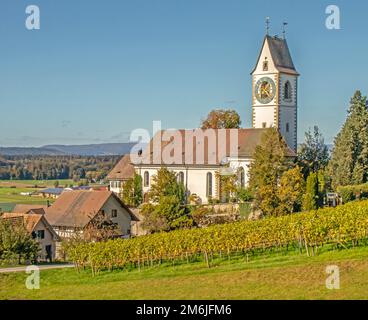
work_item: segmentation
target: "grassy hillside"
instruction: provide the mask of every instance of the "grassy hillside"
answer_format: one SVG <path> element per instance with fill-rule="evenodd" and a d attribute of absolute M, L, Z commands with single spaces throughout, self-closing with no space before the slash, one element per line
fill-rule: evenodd
<path fill-rule="evenodd" d="M 314 257 L 296 254 L 263 256 L 259 256 L 247 262 L 240 258 L 216 260 L 212 268 L 207 269 L 203 260 L 189 265 L 183 264 L 174 266 L 164 265 L 140 270 L 116 270 L 112 272 L 102 272 L 98 277 L 92 277 L 90 269 L 77 273 L 74 269 L 49 270 L 41 272 L 41 288 L 37 290 L 26 290 L 25 285 L 25 280 L 28 275 L 24 273 L 0 274 L 0 299 L 366 299 L 368 295 L 368 247 L 360 247 L 352 249 L 346 249 L 339 251 L 326 251 Z M 327 265 L 336 265 L 340 267 L 341 287 L 338 291 L 326 289 L 325 283 L 327 276 L 325 271 Z"/>

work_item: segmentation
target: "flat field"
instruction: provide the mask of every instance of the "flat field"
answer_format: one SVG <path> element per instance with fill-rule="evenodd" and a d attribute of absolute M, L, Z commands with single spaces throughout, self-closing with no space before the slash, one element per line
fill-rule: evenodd
<path fill-rule="evenodd" d="M 56 180 L 0 180 L 0 208 L 4 211 L 10 211 L 15 204 L 46 204 L 47 200 L 51 201 L 52 203 L 53 199 L 48 199 L 36 196 L 22 195 L 22 193 L 30 193 L 41 190 L 48 187 L 53 187 Z M 74 182 L 71 180 L 58 180 L 60 186 L 68 186 Z"/>
<path fill-rule="evenodd" d="M 215 261 L 212 268 L 207 268 L 203 261 L 188 264 L 184 263 L 176 266 L 169 264 L 139 270 L 115 270 L 111 272 L 104 272 L 93 278 L 89 269 L 85 270 L 79 273 L 73 269 L 61 269 L 41 271 L 40 290 L 29 290 L 25 288 L 26 273 L 16 273 L 0 274 L 0 299 L 212 299 L 368 299 L 368 246 L 348 249 L 323 252 L 316 256 L 310 257 L 294 253 L 255 257 L 247 262 L 242 258 L 233 258 L 229 261 L 225 259 Z M 326 289 L 326 280 L 328 276 L 325 268 L 330 265 L 335 265 L 339 267 L 340 275 L 340 289 Z"/>

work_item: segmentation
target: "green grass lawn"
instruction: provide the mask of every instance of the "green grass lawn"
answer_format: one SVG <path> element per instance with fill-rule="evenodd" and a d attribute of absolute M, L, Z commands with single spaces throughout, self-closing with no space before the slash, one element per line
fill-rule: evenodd
<path fill-rule="evenodd" d="M 23 192 L 29 192 L 38 191 L 48 187 L 54 187 L 55 180 L 0 180 L 0 208 L 5 211 L 9 211 L 16 204 L 46 204 L 47 200 L 41 197 L 20 195 Z M 68 186 L 74 182 L 71 180 L 59 180 L 59 185 L 63 187 Z M 47 199 L 51 202 L 53 202 L 53 199 Z"/>
<path fill-rule="evenodd" d="M 248 263 L 242 258 L 234 258 L 230 261 L 225 259 L 215 261 L 214 266 L 208 269 L 202 261 L 174 266 L 168 264 L 140 270 L 117 270 L 110 272 L 103 272 L 98 276 L 92 277 L 89 269 L 78 273 L 73 269 L 46 270 L 41 272 L 40 290 L 29 290 L 25 288 L 25 280 L 28 275 L 24 273 L 0 274 L 0 299 L 212 299 L 368 299 L 368 246 L 351 249 L 346 249 L 339 251 L 327 251 L 313 257 L 294 253 L 252 257 Z M 340 270 L 340 289 L 332 290 L 326 288 L 325 283 L 327 276 L 325 269 L 329 265 L 337 265 Z"/>
<path fill-rule="evenodd" d="M 39 190 L 40 189 L 32 188 L 20 188 L 0 187 L 0 204 L 46 204 L 46 200 L 48 200 L 41 197 L 31 196 L 21 195 L 22 192 L 31 192 Z M 51 200 L 53 199 L 48 199 Z"/>

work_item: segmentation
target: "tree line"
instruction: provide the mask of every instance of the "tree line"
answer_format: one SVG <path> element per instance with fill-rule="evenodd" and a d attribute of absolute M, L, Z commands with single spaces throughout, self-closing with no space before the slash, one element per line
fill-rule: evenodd
<path fill-rule="evenodd" d="M 83 179 L 90 181 L 98 181 L 105 178 L 119 159 L 119 156 L 97 156 L 95 157 L 89 156 L 10 156 L 0 156 L 0 180 L 35 180 L 72 179 L 76 181 Z"/>

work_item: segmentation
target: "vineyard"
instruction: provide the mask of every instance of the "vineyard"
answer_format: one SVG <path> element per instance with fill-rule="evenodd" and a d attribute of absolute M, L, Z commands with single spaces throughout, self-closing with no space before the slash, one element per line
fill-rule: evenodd
<path fill-rule="evenodd" d="M 368 229 L 368 201 L 350 203 L 336 208 L 329 208 L 308 212 L 264 219 L 257 221 L 245 221 L 213 226 L 206 228 L 189 229 L 173 231 L 168 233 L 158 233 L 125 240 L 121 239 L 95 243 L 70 243 L 65 246 L 69 259 L 76 264 L 77 269 L 90 267 L 94 276 L 101 270 L 111 270 L 115 268 L 135 267 L 139 269 L 143 267 L 149 267 L 169 261 L 173 264 L 178 261 L 189 263 L 199 257 L 203 257 L 209 268 L 214 257 L 226 257 L 230 259 L 232 254 L 243 254 L 247 261 L 252 255 L 265 250 L 273 250 L 278 252 L 292 250 L 309 255 L 315 255 L 321 247 L 327 244 L 332 244 L 339 247 L 354 246 L 367 241 Z"/>

